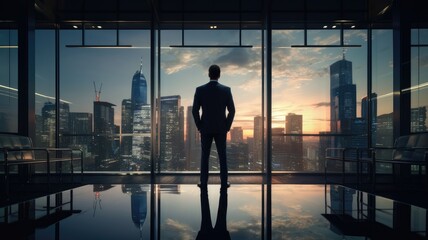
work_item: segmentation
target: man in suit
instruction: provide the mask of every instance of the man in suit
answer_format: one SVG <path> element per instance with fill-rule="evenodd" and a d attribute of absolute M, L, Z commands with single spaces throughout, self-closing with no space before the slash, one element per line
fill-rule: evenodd
<path fill-rule="evenodd" d="M 201 139 L 201 146 L 202 150 L 201 159 L 201 165 L 200 169 L 201 173 L 199 186 L 202 188 L 207 188 L 208 178 L 208 164 L 212 142 L 214 140 L 215 142 L 220 163 L 220 171 L 221 187 L 225 188 L 229 187 L 228 176 L 226 150 L 226 141 L 227 133 L 230 129 L 235 115 L 235 108 L 232 95 L 230 88 L 219 83 L 218 80 L 220 77 L 220 67 L 217 65 L 211 65 L 208 74 L 210 80 L 207 84 L 197 87 L 195 92 L 192 111 L 195 123 L 200 133 Z M 202 109 L 202 115 L 200 115 L 199 109 Z M 226 116 L 226 108 L 228 112 Z"/>

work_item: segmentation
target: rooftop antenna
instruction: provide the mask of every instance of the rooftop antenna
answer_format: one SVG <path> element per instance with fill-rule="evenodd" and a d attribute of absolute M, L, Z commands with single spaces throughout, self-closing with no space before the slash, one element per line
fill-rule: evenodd
<path fill-rule="evenodd" d="M 94 85 L 95 95 L 95 99 L 98 103 L 100 101 L 100 97 L 102 85 L 102 82 L 99 89 L 97 92 L 95 81 L 93 83 Z"/>
<path fill-rule="evenodd" d="M 143 61 L 141 56 L 140 65 L 140 73 L 142 73 L 142 69 Z"/>

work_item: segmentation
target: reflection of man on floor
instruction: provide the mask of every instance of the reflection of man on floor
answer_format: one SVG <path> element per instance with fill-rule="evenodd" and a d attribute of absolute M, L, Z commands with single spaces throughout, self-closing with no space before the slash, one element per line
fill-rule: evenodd
<path fill-rule="evenodd" d="M 211 218 L 209 202 L 208 193 L 207 189 L 201 189 L 201 193 L 200 197 L 201 203 L 201 227 L 195 240 L 229 240 L 231 239 L 229 231 L 227 229 L 227 221 L 226 223 L 227 213 L 228 197 L 227 188 L 223 188 L 220 192 L 219 204 L 216 223 L 213 229 Z"/>
<path fill-rule="evenodd" d="M 202 149 L 201 160 L 201 165 L 200 169 L 201 173 L 199 186 L 202 188 L 206 188 L 208 183 L 208 164 L 212 142 L 214 139 L 216 146 L 220 163 L 220 175 L 222 188 L 229 187 L 227 168 L 226 147 L 226 141 L 227 133 L 231 127 L 235 113 L 235 108 L 232 95 L 230 88 L 219 83 L 218 80 L 220 77 L 220 67 L 216 65 L 211 65 L 209 69 L 209 74 L 210 82 L 204 85 L 197 87 L 194 97 L 192 112 L 195 123 L 201 135 L 201 145 Z M 200 107 L 202 110 L 202 115 L 199 114 Z M 228 112 L 226 117 L 226 108 Z"/>

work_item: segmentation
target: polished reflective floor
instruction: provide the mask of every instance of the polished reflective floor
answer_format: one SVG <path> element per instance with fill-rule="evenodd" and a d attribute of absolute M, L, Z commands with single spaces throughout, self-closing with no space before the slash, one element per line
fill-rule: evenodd
<path fill-rule="evenodd" d="M 272 239 L 397 239 L 426 239 L 427 217 L 426 209 L 344 187 L 339 185 L 307 184 L 272 184 L 272 205 L 266 205 L 266 185 L 252 184 L 236 184 L 227 189 L 220 189 L 219 185 L 209 185 L 205 191 L 192 184 L 163 184 L 153 185 L 127 184 L 123 185 L 107 184 L 91 184 L 1 208 L 0 219 L 1 239 L 170 239 L 267 239 L 270 234 Z M 267 206 L 272 208 L 272 216 L 266 215 Z M 271 225 L 271 229 L 266 228 Z"/>

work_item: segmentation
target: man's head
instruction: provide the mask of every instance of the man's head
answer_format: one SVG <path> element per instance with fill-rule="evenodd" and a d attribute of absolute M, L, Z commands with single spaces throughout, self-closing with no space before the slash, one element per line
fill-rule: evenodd
<path fill-rule="evenodd" d="M 209 67 L 209 78 L 214 80 L 218 80 L 220 77 L 220 68 L 219 66 L 214 64 Z"/>

